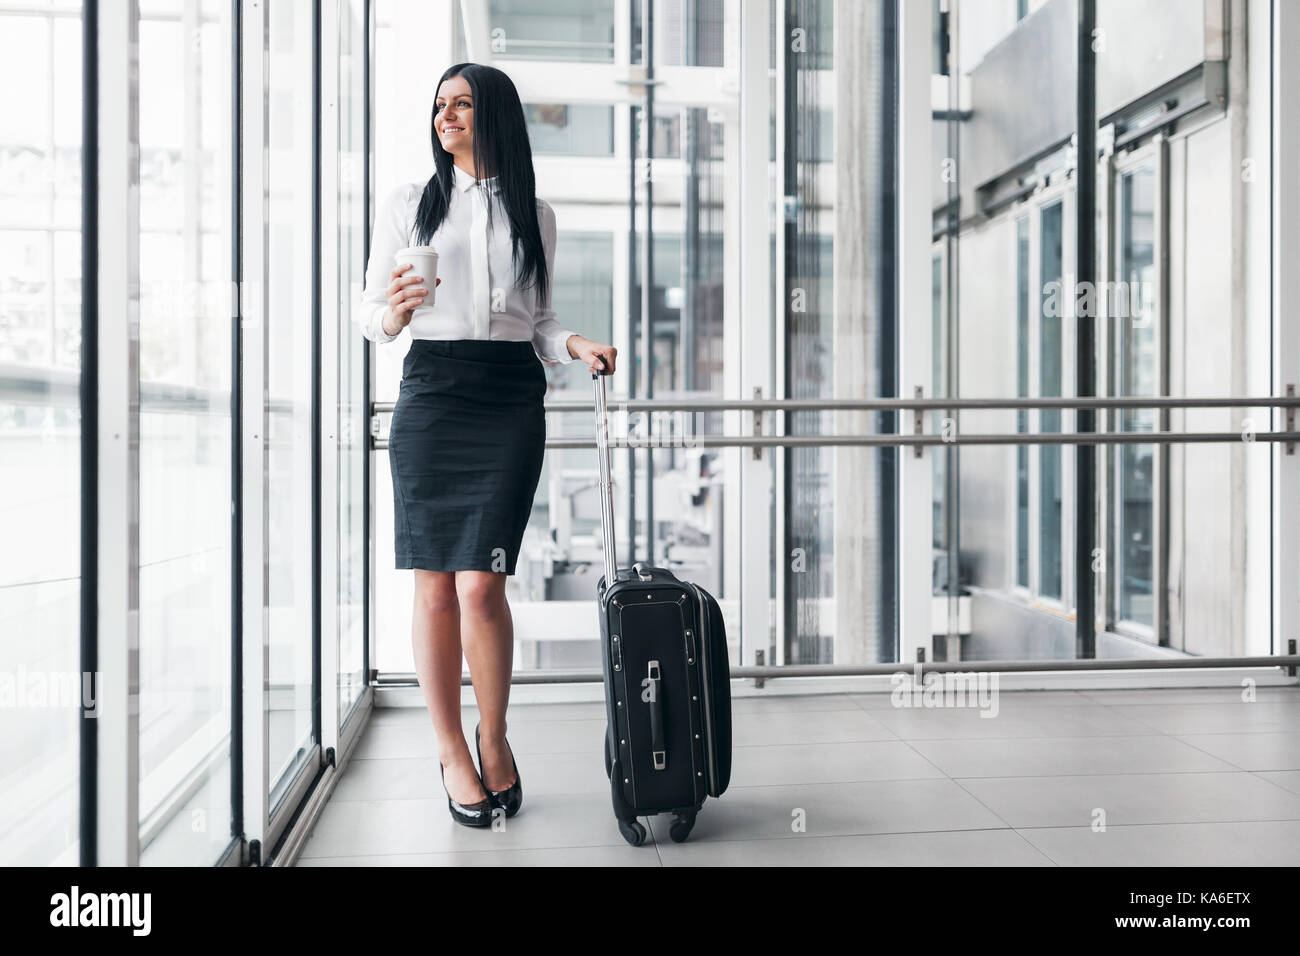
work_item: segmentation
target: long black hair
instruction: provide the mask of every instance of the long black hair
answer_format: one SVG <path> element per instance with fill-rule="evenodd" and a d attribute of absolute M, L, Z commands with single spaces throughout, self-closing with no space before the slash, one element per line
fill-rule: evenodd
<path fill-rule="evenodd" d="M 470 89 L 473 101 L 473 160 L 480 174 L 497 176 L 501 200 L 509 221 L 516 281 L 525 287 L 535 284 L 540 302 L 545 299 L 549 278 L 539 225 L 531 147 L 520 97 L 511 79 L 498 68 L 474 63 L 460 63 L 449 67 L 439 79 L 431 112 L 430 130 L 435 171 L 424 187 L 415 217 L 415 245 L 427 245 L 447 214 L 455 181 L 452 155 L 442 147 L 437 130 L 437 96 L 444 82 L 455 76 L 463 77 Z"/>

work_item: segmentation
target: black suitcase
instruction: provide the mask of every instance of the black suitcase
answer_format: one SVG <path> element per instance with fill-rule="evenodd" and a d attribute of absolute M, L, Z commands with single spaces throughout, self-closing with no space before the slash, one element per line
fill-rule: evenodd
<path fill-rule="evenodd" d="M 731 768 L 731 718 L 729 662 L 723 619 L 715 598 L 698 585 L 680 580 L 671 571 L 638 563 L 631 569 L 616 570 L 610 457 L 604 373 L 594 374 L 605 572 L 597 584 L 607 722 L 605 761 L 615 815 L 622 835 L 633 846 L 643 843 L 647 831 L 636 817 L 671 812 L 674 816 L 668 834 L 676 843 L 687 839 L 706 796 L 719 797 L 728 785 Z"/>

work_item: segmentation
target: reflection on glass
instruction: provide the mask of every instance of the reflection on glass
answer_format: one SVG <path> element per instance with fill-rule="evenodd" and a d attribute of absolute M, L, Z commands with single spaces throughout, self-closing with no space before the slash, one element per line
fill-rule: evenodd
<path fill-rule="evenodd" d="M 1123 175 L 1120 184 L 1120 215 L 1118 219 L 1117 274 L 1128 294 L 1116 298 L 1125 306 L 1114 319 L 1116 395 L 1151 396 L 1159 394 L 1157 350 L 1155 331 L 1154 172 L 1148 165 Z M 1153 445 L 1119 445 L 1115 456 L 1115 523 L 1117 572 L 1114 576 L 1118 619 L 1154 626 L 1153 608 L 1154 555 L 1153 550 Z M 1118 414 L 1120 431 L 1152 431 L 1158 426 L 1155 409 L 1121 410 Z"/>
<path fill-rule="evenodd" d="M 78 742 L 81 696 L 78 613 L 80 588 L 80 416 L 78 394 L 81 336 L 81 8 L 73 2 L 56 13 L 27 9 L 0 12 L 0 83 L 9 94 L 0 113 L 0 524 L 6 541 L 23 545 L 0 548 L 0 669 L 13 695 L 12 705 L 0 707 L 0 865 L 75 865 L 78 861 Z"/>
<path fill-rule="evenodd" d="M 270 647 L 270 778 L 274 804 L 314 743 L 312 704 L 312 484 L 311 348 L 312 326 L 312 21 L 310 4 L 271 4 L 270 15 L 268 257 L 268 500 L 270 525 L 267 550 Z"/>
<path fill-rule="evenodd" d="M 504 58 L 567 61 L 612 62 L 614 57 L 614 23 L 615 3 L 611 0 L 549 0 L 540 4 L 532 0 L 491 0 L 488 5 L 489 37 L 494 55 Z"/>
<path fill-rule="evenodd" d="M 655 35 L 655 66 L 687 66 L 720 67 L 724 65 L 725 49 L 725 0 L 654 0 Z M 639 0 L 633 0 L 632 13 L 633 45 L 633 62 L 640 62 L 642 29 L 642 6 Z"/>
<path fill-rule="evenodd" d="M 613 136 L 614 120 L 614 107 L 595 104 L 550 104 L 524 103 L 524 110 L 531 146 L 535 155 L 587 156 L 612 156 L 614 152 Z"/>
<path fill-rule="evenodd" d="M 1062 396 L 1062 317 L 1064 297 L 1072 292 L 1063 288 L 1063 207 L 1059 201 L 1040 211 L 1040 273 L 1039 394 L 1044 397 Z M 1039 449 L 1039 592 L 1042 596 L 1059 599 L 1062 593 L 1062 502 L 1061 445 L 1041 445 Z M 1061 412 L 1056 409 L 1043 409 L 1039 412 L 1040 432 L 1059 432 L 1061 428 Z"/>

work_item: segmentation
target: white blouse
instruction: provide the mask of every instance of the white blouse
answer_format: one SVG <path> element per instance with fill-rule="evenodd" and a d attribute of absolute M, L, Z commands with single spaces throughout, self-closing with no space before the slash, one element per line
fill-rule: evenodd
<path fill-rule="evenodd" d="M 538 301 L 537 289 L 516 286 L 508 219 L 494 176 L 477 184 L 473 177 L 453 165 L 456 180 L 446 218 L 428 242 L 438 253 L 438 276 L 443 282 L 435 288 L 425 280 L 430 296 L 414 311 L 408 329 L 414 339 L 485 339 L 533 342 L 535 352 L 543 361 L 565 363 L 576 361 L 565 345 L 572 332 L 559 324 L 551 307 L 556 237 L 556 216 L 547 202 L 537 199 L 539 226 L 550 280 L 545 301 Z M 365 337 L 380 344 L 398 338 L 383 331 L 382 320 L 388 306 L 387 291 L 398 250 L 415 245 L 415 217 L 424 184 L 407 183 L 390 192 L 378 207 L 363 291 L 354 308 L 354 320 Z M 488 224 L 488 201 L 493 203 L 491 229 Z"/>

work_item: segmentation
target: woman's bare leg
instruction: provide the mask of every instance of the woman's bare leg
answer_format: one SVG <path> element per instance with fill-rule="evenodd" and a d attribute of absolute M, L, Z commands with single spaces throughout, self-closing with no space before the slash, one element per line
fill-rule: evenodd
<path fill-rule="evenodd" d="M 491 790 L 507 789 L 515 780 L 510 751 L 505 743 L 507 710 L 513 659 L 513 623 L 505 593 L 506 577 L 504 573 L 477 571 L 456 571 L 456 588 L 461 614 L 461 634 L 480 713 L 480 738 L 483 781 Z"/>
<path fill-rule="evenodd" d="M 445 769 L 445 785 L 450 796 L 459 803 L 472 804 L 486 798 L 478 777 L 461 724 L 461 674 L 462 670 L 461 617 L 454 572 L 434 572 L 415 569 L 414 610 L 412 622 L 412 638 L 415 669 L 435 730 L 439 758 Z"/>

